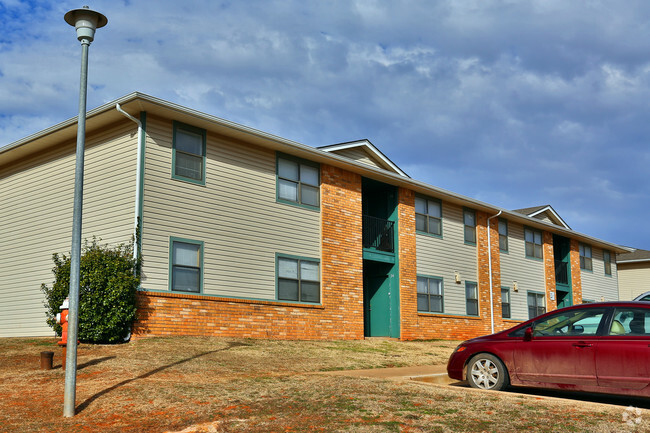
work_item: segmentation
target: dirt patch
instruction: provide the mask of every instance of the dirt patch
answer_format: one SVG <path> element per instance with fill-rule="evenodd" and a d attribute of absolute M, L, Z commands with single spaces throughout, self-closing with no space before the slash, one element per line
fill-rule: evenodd
<path fill-rule="evenodd" d="M 569 403 L 541 401 L 532 396 L 497 396 L 415 383 L 399 383 L 373 378 L 332 376 L 313 373 L 327 371 L 420 365 L 445 363 L 457 342 L 340 341 L 311 342 L 202 338 L 152 338 L 121 345 L 80 345 L 78 350 L 77 415 L 73 418 L 62 418 L 64 373 L 61 369 L 60 349 L 54 347 L 54 339 L 0 339 L 0 351 L 3 361 L 0 366 L 0 431 L 5 432 L 209 432 L 273 432 L 296 431 L 386 432 L 507 431 L 632 431 L 621 420 L 621 411 L 617 408 L 600 410 L 582 409 Z M 55 370 L 39 370 L 39 353 L 44 350 L 55 350 Z M 640 428 L 649 426 L 650 414 L 642 411 Z"/>

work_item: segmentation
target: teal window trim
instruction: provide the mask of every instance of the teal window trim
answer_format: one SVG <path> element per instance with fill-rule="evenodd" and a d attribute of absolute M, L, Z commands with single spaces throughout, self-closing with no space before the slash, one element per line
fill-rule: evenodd
<path fill-rule="evenodd" d="M 417 311 L 420 313 L 433 313 L 444 314 L 444 280 L 442 277 L 429 275 L 417 274 L 417 280 L 426 280 L 427 286 L 427 294 L 423 293 L 417 292 Z M 430 291 L 431 285 L 430 287 L 431 280 L 439 281 L 440 287 L 440 295 L 432 295 Z M 431 310 L 432 305 L 431 298 L 439 298 L 440 302 L 440 310 Z M 420 299 L 421 295 L 426 296 L 427 305 L 427 309 L 420 309 Z"/>
<path fill-rule="evenodd" d="M 500 252 L 508 252 L 509 250 L 508 239 L 509 241 L 509 232 L 508 221 L 502 218 L 499 218 L 498 221 L 499 248 Z"/>
<path fill-rule="evenodd" d="M 427 214 L 415 211 L 416 225 L 416 233 L 425 235 L 441 239 L 443 238 L 443 205 L 442 200 L 435 198 L 418 194 L 415 195 L 416 199 L 425 200 Z M 438 203 L 440 211 L 440 218 L 429 214 L 429 202 Z M 419 230 L 417 222 L 419 214 L 421 219 L 424 218 L 425 226 L 426 230 Z M 436 222 L 438 223 L 439 233 L 435 233 L 436 226 Z M 433 219 L 434 224 L 431 223 Z"/>
<path fill-rule="evenodd" d="M 175 237 L 169 237 L 169 274 L 168 281 L 169 291 L 177 293 L 202 294 L 203 292 L 203 286 L 204 280 L 203 276 L 204 266 L 204 242 L 185 238 Z M 183 265 L 174 265 L 174 243 L 182 243 L 196 245 L 199 247 L 198 271 L 199 283 L 198 292 L 179 290 L 174 290 L 174 267 L 176 266 L 180 267 Z"/>
<path fill-rule="evenodd" d="M 477 237 L 476 226 L 477 228 L 476 211 L 473 209 L 463 207 L 463 216 L 464 238 L 464 243 L 467 245 L 476 246 Z M 473 225 L 467 225 L 466 214 L 472 214 L 473 221 Z M 468 233 L 472 233 L 472 236 L 468 236 Z"/>
<path fill-rule="evenodd" d="M 279 152 L 276 152 L 276 202 L 299 207 L 306 209 L 318 211 L 320 210 L 321 198 L 321 193 L 320 189 L 321 181 L 320 164 L 312 161 Z M 291 179 L 285 179 L 286 181 L 298 184 L 297 185 L 297 200 L 295 201 L 280 197 L 280 184 L 283 179 L 280 175 L 279 170 L 279 163 L 281 159 L 297 163 L 299 166 L 303 165 L 312 167 L 318 169 L 318 185 L 303 183 L 300 178 L 300 172 L 297 180 Z M 303 202 L 302 195 L 303 188 L 317 188 L 318 192 L 318 205 L 314 205 Z"/>
<path fill-rule="evenodd" d="M 527 306 L 529 315 L 529 319 L 531 319 L 547 312 L 546 303 L 546 296 L 545 292 L 534 291 L 532 290 L 527 290 Z M 534 295 L 535 305 L 531 306 L 529 302 L 530 295 Z M 538 302 L 539 298 L 543 300 L 543 306 L 540 306 Z M 535 314 L 531 316 L 531 309 L 535 309 Z"/>
<path fill-rule="evenodd" d="M 477 282 L 467 281 L 465 283 L 466 314 L 466 315 L 476 317 L 480 316 L 479 303 L 479 287 Z M 469 290 L 468 290 L 470 286 L 474 286 L 476 298 L 471 298 L 467 295 L 469 295 Z M 474 308 L 476 311 L 476 315 L 469 310 Z M 470 307 L 470 305 L 475 306 L 475 307 Z"/>
<path fill-rule="evenodd" d="M 580 242 L 579 247 L 580 267 L 581 271 L 593 272 L 593 251 L 591 246 Z"/>
<path fill-rule="evenodd" d="M 206 167 L 207 137 L 206 130 L 176 121 L 173 121 L 172 159 L 172 179 L 179 180 L 199 185 L 205 185 L 206 181 Z M 177 152 L 184 153 L 191 156 L 199 157 L 202 159 L 201 164 L 201 179 L 197 179 L 181 175 L 176 173 Z M 177 133 L 180 130 L 186 131 L 195 134 L 200 135 L 202 139 L 202 154 L 200 155 L 181 151 L 177 151 Z"/>
<path fill-rule="evenodd" d="M 524 234 L 525 258 L 539 261 L 543 261 L 543 232 L 540 230 L 525 226 L 524 227 Z M 526 240 L 527 232 L 531 233 L 533 237 L 533 242 Z M 536 242 L 536 235 L 539 235 L 539 243 Z M 529 245 L 532 250 L 532 254 L 530 254 L 529 249 Z"/>
<path fill-rule="evenodd" d="M 608 277 L 612 277 L 612 267 L 611 252 L 608 250 L 603 250 L 604 274 Z"/>
<path fill-rule="evenodd" d="M 509 319 L 513 318 L 512 317 L 512 313 L 511 309 L 512 303 L 510 291 L 509 287 L 502 286 L 501 289 L 501 294 L 502 314 L 502 318 Z M 504 302 L 503 295 L 504 291 L 505 292 L 507 293 L 507 297 L 508 303 Z M 507 310 L 507 316 L 505 313 L 504 315 L 504 310 Z M 504 305 L 507 305 L 507 309 L 504 308 Z"/>
<path fill-rule="evenodd" d="M 314 305 L 320 305 L 322 302 L 321 267 L 320 259 L 316 258 L 279 253 L 275 253 L 275 302 L 300 303 Z M 280 276 L 280 271 L 279 267 L 280 259 L 287 259 L 297 261 L 297 272 L 298 272 L 296 280 L 298 284 L 298 300 L 280 299 L 280 280 L 293 280 L 295 279 L 284 278 Z M 316 280 L 311 280 L 303 279 L 300 273 L 301 271 L 301 261 L 317 263 L 318 267 L 318 301 L 302 301 L 302 285 L 305 283 L 312 283 Z"/>

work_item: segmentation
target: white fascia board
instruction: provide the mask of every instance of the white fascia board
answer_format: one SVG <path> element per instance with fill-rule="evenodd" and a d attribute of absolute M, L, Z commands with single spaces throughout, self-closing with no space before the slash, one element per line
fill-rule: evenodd
<path fill-rule="evenodd" d="M 343 143 L 319 147 L 320 150 L 327 152 L 332 152 L 351 148 L 362 147 L 393 170 L 404 177 L 410 177 L 382 153 L 368 140 L 360 140 L 356 141 Z"/>
<path fill-rule="evenodd" d="M 537 211 L 530 214 L 529 215 L 530 217 L 534 217 L 538 215 L 547 211 L 550 211 L 555 218 L 561 223 L 561 225 L 567 229 L 571 230 L 570 226 L 563 220 L 551 206 L 547 206 Z"/>

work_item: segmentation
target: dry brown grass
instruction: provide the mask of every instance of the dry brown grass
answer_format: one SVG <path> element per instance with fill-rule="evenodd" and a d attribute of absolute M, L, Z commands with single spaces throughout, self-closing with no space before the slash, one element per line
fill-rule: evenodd
<path fill-rule="evenodd" d="M 592 432 L 631 431 L 621 420 L 622 409 L 574 404 L 570 401 L 552 401 L 532 396 L 481 393 L 473 390 L 416 383 L 311 374 L 320 371 L 445 363 L 456 343 L 439 341 L 417 342 L 367 341 L 306 342 L 200 338 L 155 338 L 114 346 L 80 345 L 78 353 L 77 415 L 70 419 L 62 418 L 64 372 L 60 368 L 60 350 L 52 347 L 54 339 L 0 339 L 2 362 L 0 366 L 0 432 L 15 432 L 154 432 L 173 431 L 212 432 L 272 432 L 295 431 L 359 432 L 500 432 L 525 431 Z M 55 370 L 38 370 L 41 350 L 55 350 Z M 649 427 L 650 415 L 644 411 L 645 420 L 638 428 Z"/>

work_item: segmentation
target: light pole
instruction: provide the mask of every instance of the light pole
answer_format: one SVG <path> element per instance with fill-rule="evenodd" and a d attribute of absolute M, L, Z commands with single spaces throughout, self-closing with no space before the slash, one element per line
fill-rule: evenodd
<path fill-rule="evenodd" d="M 105 16 L 85 6 L 81 9 L 71 10 L 65 14 L 64 18 L 67 23 L 76 28 L 77 38 L 81 43 L 82 49 L 78 123 L 75 174 L 74 201 L 69 296 L 68 330 L 63 417 L 73 417 L 75 413 L 78 326 L 81 240 L 83 193 L 84 159 L 86 112 L 88 60 L 88 51 L 90 43 L 94 40 L 95 29 L 106 25 L 108 20 Z"/>

